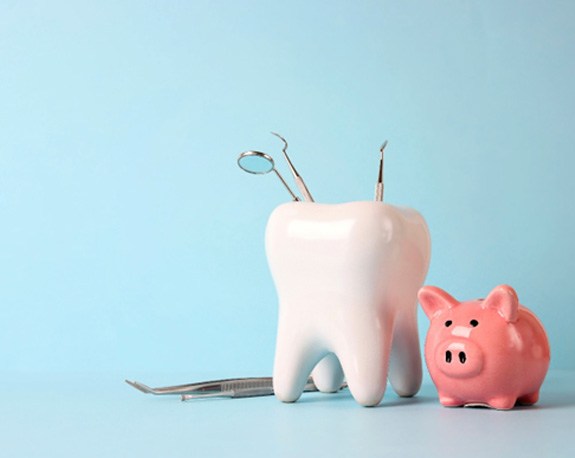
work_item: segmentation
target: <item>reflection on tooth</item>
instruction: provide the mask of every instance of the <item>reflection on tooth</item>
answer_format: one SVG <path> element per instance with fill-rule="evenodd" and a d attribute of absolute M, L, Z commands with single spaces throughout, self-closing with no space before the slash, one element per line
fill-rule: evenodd
<path fill-rule="evenodd" d="M 315 383 L 321 392 L 334 392 L 341 384 L 344 374 L 351 393 L 359 404 L 368 406 L 377 405 L 384 395 L 389 367 L 389 379 L 396 392 L 402 396 L 411 396 L 418 391 L 421 381 L 421 362 L 417 330 L 416 297 L 427 271 L 429 260 L 429 235 L 423 218 L 414 210 L 397 208 L 378 202 L 358 202 L 336 205 L 297 202 L 279 206 L 270 217 L 266 232 L 266 252 L 279 299 L 278 329 L 274 369 L 274 390 L 279 400 L 292 403 L 298 399 L 312 370 Z"/>

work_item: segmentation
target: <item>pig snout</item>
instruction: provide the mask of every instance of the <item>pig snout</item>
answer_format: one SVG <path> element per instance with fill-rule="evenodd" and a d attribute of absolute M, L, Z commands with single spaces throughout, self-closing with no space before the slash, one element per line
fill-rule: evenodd
<path fill-rule="evenodd" d="M 483 364 L 483 354 L 480 348 L 472 341 L 458 340 L 459 341 L 450 340 L 438 346 L 435 357 L 435 362 L 438 368 L 447 376 L 457 378 L 466 378 L 475 376 L 482 370 Z"/>

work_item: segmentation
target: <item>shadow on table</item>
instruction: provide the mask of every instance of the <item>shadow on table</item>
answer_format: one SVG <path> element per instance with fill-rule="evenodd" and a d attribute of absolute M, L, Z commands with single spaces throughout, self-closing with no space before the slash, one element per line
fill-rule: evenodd
<path fill-rule="evenodd" d="M 422 393 L 412 397 L 399 397 L 389 389 L 386 393 L 381 403 L 373 408 L 402 407 L 413 405 L 421 405 L 425 404 L 438 403 L 437 396 L 433 396 L 426 393 Z M 307 404 L 314 403 L 332 403 L 355 402 L 349 390 L 344 390 L 337 393 L 307 393 L 301 396 L 297 403 Z"/>

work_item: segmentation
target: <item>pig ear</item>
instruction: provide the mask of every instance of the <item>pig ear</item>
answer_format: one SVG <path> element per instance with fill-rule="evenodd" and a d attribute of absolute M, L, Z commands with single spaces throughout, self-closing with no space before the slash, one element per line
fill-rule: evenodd
<path fill-rule="evenodd" d="M 427 317 L 431 319 L 445 309 L 451 308 L 459 304 L 459 302 L 446 292 L 438 287 L 432 286 L 423 286 L 418 293 L 418 299 Z"/>
<path fill-rule="evenodd" d="M 500 285 L 493 289 L 486 299 L 483 301 L 482 308 L 493 308 L 508 322 L 515 322 L 517 319 L 519 304 L 518 296 L 513 288 L 507 285 Z"/>

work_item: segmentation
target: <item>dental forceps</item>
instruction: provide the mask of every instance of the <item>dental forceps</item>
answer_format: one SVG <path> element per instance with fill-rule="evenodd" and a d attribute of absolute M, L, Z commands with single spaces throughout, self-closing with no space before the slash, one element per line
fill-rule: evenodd
<path fill-rule="evenodd" d="M 135 381 L 125 380 L 128 384 L 142 392 L 147 394 L 162 395 L 181 395 L 181 401 L 196 399 L 217 397 L 238 398 L 274 395 L 272 377 L 252 377 L 250 378 L 224 379 L 180 385 L 152 388 L 142 383 Z M 315 392 L 319 391 L 310 376 L 304 388 L 304 392 Z M 345 382 L 340 388 L 340 390 L 348 386 Z"/>

